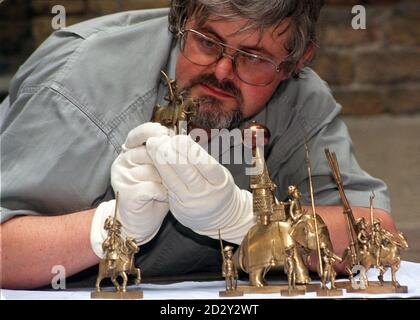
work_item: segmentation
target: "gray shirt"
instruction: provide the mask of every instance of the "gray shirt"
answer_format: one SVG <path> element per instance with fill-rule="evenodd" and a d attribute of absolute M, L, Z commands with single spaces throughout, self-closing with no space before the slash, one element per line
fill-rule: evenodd
<path fill-rule="evenodd" d="M 119 153 L 129 131 L 139 125 L 150 120 L 154 106 L 166 94 L 160 79 L 160 70 L 167 70 L 173 79 L 178 50 L 168 29 L 167 10 L 155 10 L 124 12 L 84 22 L 53 33 L 20 68 L 11 83 L 8 97 L 0 104 L 1 146 L 1 222 L 17 215 L 60 215 L 96 207 L 99 203 L 114 198 L 110 182 L 110 166 Z M 341 108 L 333 98 L 327 85 L 310 69 L 305 69 L 300 79 L 290 79 L 281 83 L 266 107 L 252 118 L 270 128 L 272 138 L 265 150 L 267 165 L 272 178 L 277 185 L 277 194 L 280 199 L 285 199 L 288 185 L 295 184 L 302 190 L 304 203 L 309 203 L 303 145 L 306 138 L 310 147 L 316 205 L 332 205 L 341 203 L 324 155 L 324 148 L 328 147 L 338 155 L 344 185 L 351 206 L 368 206 L 369 191 L 375 190 L 377 207 L 390 211 L 386 186 L 383 182 L 370 176 L 359 167 L 353 153 L 352 143 L 344 123 L 337 118 Z M 156 236 L 142 247 L 136 261 L 141 268 L 144 277 L 180 275 L 201 272 L 220 274 L 221 257 L 218 241 L 199 235 L 177 222 L 169 213 Z M 243 165 L 226 165 L 241 188 L 249 189 L 249 180 Z M 237 145 L 223 152 L 235 152 Z M 86 275 L 95 277 L 96 269 Z M 91 278 L 86 285 L 91 286 L 95 281 Z"/>
<path fill-rule="evenodd" d="M 1 144 L 1 222 L 5 221 L 16 215 L 59 215 L 94 207 L 113 197 L 110 181 L 110 168 L 130 130 L 139 125 L 150 120 L 154 105 L 165 95 L 159 70 L 167 70 L 173 79 L 177 53 L 176 42 L 168 30 L 167 9 L 152 10 L 124 12 L 87 21 L 53 33 L 20 68 L 11 83 L 8 97 L 0 104 Z M 352 143 L 345 125 L 337 116 L 340 110 L 327 85 L 308 67 L 299 79 L 290 79 L 281 83 L 266 107 L 252 118 L 270 128 L 272 138 L 265 151 L 268 170 L 278 187 L 277 192 L 280 199 L 285 199 L 288 185 L 296 184 L 303 193 L 303 202 L 309 203 L 306 168 L 303 147 L 305 139 L 309 142 L 316 201 L 316 205 L 332 205 L 341 203 L 324 154 L 324 148 L 328 147 L 337 153 L 345 189 L 352 206 L 368 206 L 370 190 L 376 191 L 375 206 L 390 211 L 387 189 L 383 182 L 370 176 L 360 168 L 354 156 Z M 241 188 L 249 189 L 249 180 L 242 165 L 226 165 Z"/>

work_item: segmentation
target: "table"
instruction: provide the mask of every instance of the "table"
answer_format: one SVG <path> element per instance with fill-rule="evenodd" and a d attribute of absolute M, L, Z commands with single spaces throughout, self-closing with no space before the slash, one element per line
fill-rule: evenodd
<path fill-rule="evenodd" d="M 199 282 L 187 281 L 170 284 L 139 284 L 144 293 L 144 300 L 176 300 L 221 299 L 218 292 L 224 288 L 224 281 L 215 281 Z M 420 263 L 402 261 L 401 266 L 397 274 L 397 278 L 400 284 L 408 286 L 408 293 L 404 294 L 378 294 L 346 293 L 339 299 L 358 298 L 420 298 Z M 1 299 L 14 300 L 85 300 L 89 300 L 91 289 L 82 289 L 63 290 L 47 291 L 23 290 L 13 290 L 1 289 Z M 328 297 L 317 297 L 315 292 L 308 292 L 304 296 L 290 297 L 282 297 L 280 293 L 266 294 L 247 294 L 242 297 L 236 297 L 233 299 L 328 299 Z M 378 273 L 376 270 L 372 269 L 367 274 L 369 280 L 375 281 Z M 389 269 L 384 277 L 387 282 L 391 279 L 391 274 Z M 241 285 L 246 283 L 240 281 Z M 129 286 L 132 289 L 136 286 Z"/>

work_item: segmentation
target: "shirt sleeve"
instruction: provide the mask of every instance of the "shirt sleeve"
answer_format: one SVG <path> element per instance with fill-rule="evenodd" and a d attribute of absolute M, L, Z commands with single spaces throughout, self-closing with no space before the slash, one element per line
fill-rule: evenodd
<path fill-rule="evenodd" d="M 325 148 L 336 153 L 342 180 L 345 189 L 345 193 L 351 206 L 365 207 L 369 207 L 369 198 L 373 191 L 375 193 L 374 206 L 390 213 L 390 203 L 387 186 L 384 182 L 371 176 L 360 167 L 355 156 L 352 142 L 345 123 L 337 117 L 323 128 L 308 141 L 309 155 L 310 159 L 315 201 L 315 205 L 327 206 L 330 205 L 341 205 L 341 200 L 338 191 L 336 183 L 334 179 L 325 154 Z M 311 204 L 309 189 L 308 173 L 306 163 L 304 146 L 302 146 L 295 151 L 291 157 L 280 170 L 275 180 L 282 190 L 287 190 L 287 185 L 296 185 L 302 193 L 302 204 Z M 280 195 L 283 199 L 285 194 Z"/>
<path fill-rule="evenodd" d="M 0 107 L 8 109 L 7 113 L 2 112 L 1 145 L 2 185 L 1 200 L 1 223 L 16 215 L 56 215 L 79 211 L 97 206 L 100 202 L 112 197 L 112 189 L 110 185 L 110 167 L 117 154 L 113 145 L 109 142 L 105 133 L 76 105 L 50 87 L 42 87 L 35 93 L 22 91 L 12 104 L 7 98 Z"/>

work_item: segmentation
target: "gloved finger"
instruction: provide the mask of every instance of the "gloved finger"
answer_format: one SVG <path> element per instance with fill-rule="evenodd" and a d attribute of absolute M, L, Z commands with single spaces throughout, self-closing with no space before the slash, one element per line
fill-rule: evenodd
<path fill-rule="evenodd" d="M 229 171 L 214 159 L 210 162 L 212 163 L 205 164 L 207 163 L 198 163 L 195 165 L 196 169 L 200 172 L 201 176 L 209 183 L 215 186 L 221 186 L 221 185 L 226 183 L 228 176 L 230 173 Z"/>
<path fill-rule="evenodd" d="M 199 144 L 192 140 L 191 136 L 176 136 L 176 147 L 178 152 L 183 155 L 188 157 L 187 158 L 188 163 L 194 166 L 196 171 L 201 175 L 204 180 L 213 185 L 219 185 L 225 182 L 226 178 L 226 169 L 216 160 L 203 148 Z"/>
<path fill-rule="evenodd" d="M 129 187 L 142 182 L 149 181 L 161 183 L 161 178 L 158 172 L 154 166 L 148 164 L 146 165 L 140 165 L 133 167 L 129 168 L 113 167 L 111 171 L 111 183 L 113 187 L 121 186 L 122 187 Z"/>
<path fill-rule="evenodd" d="M 138 183 L 128 188 L 125 184 L 120 187 L 112 185 L 115 193 L 119 192 L 121 204 L 122 207 L 126 208 L 130 212 L 137 212 L 147 203 L 151 201 L 168 202 L 167 189 L 160 183 L 153 182 L 149 181 Z"/>
<path fill-rule="evenodd" d="M 165 135 L 169 135 L 169 129 L 156 122 L 147 122 L 137 127 L 130 131 L 128 135 L 124 145 L 125 149 L 129 149 L 141 146 L 146 142 L 148 138 L 153 137 L 159 137 Z"/>
<path fill-rule="evenodd" d="M 190 192 L 195 193 L 199 193 L 206 189 L 207 183 L 195 166 L 194 161 L 196 160 L 201 161 L 193 157 L 189 157 L 190 151 L 195 152 L 189 148 L 198 146 L 192 139 L 187 136 L 183 135 L 179 135 L 172 138 L 171 139 L 170 147 L 174 150 L 174 154 L 177 154 L 176 159 L 180 161 L 173 163 L 169 163 L 169 164 Z"/>
<path fill-rule="evenodd" d="M 139 205 L 143 205 L 142 202 L 147 202 L 152 200 L 162 202 L 168 202 L 167 189 L 160 183 L 150 181 L 146 181 L 137 185 L 133 192 L 136 199 L 136 203 Z"/>
<path fill-rule="evenodd" d="M 168 136 L 163 136 L 159 138 L 152 137 L 148 139 L 146 143 L 146 149 L 149 155 L 152 160 L 154 165 L 158 171 L 162 179 L 162 183 L 169 189 L 174 190 L 178 190 L 182 193 L 187 191 L 187 187 L 174 170 L 171 165 L 171 163 L 176 163 L 183 160 L 178 158 L 177 152 L 171 146 L 171 138 Z M 185 159 L 184 162 L 185 165 Z"/>
<path fill-rule="evenodd" d="M 153 164 L 147 164 L 145 165 L 141 165 L 133 167 L 128 171 L 130 171 L 130 175 L 138 182 L 143 182 L 148 181 L 160 183 L 162 182 L 161 176 Z"/>
<path fill-rule="evenodd" d="M 135 166 L 143 164 L 153 164 L 152 160 L 147 152 L 146 148 L 143 144 L 142 146 L 136 147 L 132 149 L 128 149 L 127 151 L 120 155 L 120 158 L 121 156 L 123 162 L 128 166 Z"/>

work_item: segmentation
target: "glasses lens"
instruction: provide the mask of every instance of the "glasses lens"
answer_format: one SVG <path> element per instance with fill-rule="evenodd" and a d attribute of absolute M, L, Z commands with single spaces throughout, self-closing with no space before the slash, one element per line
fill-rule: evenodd
<path fill-rule="evenodd" d="M 181 50 L 183 54 L 187 59 L 196 64 L 205 66 L 210 65 L 217 61 L 221 55 L 222 47 L 217 43 L 211 39 L 199 34 L 189 30 L 183 32 L 183 36 L 181 40 Z"/>
<path fill-rule="evenodd" d="M 180 44 L 180 48 L 182 53 L 188 60 L 197 65 L 206 66 L 213 64 L 222 57 L 224 48 L 221 44 L 193 30 L 185 30 L 182 34 Z M 244 82 L 252 85 L 263 86 L 269 84 L 274 80 L 276 72 L 276 66 L 268 60 L 258 56 L 239 51 L 237 51 L 233 56 L 234 58 L 233 65 L 236 75 Z"/>
<path fill-rule="evenodd" d="M 259 57 L 253 55 L 249 55 L 239 52 L 236 56 L 236 71 L 239 78 L 243 81 L 249 84 L 256 85 L 266 85 L 270 83 L 274 80 L 276 71 L 276 66 L 269 61 Z"/>

